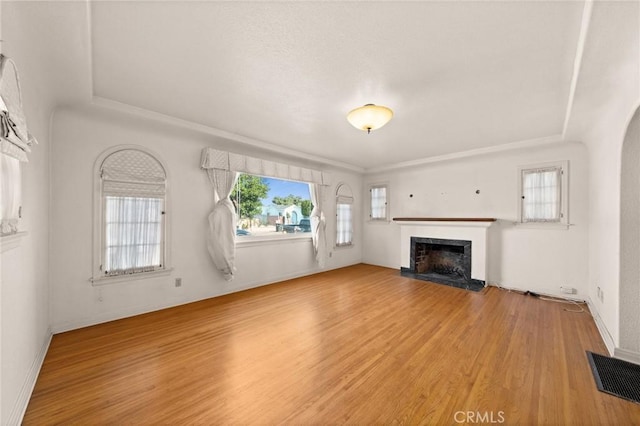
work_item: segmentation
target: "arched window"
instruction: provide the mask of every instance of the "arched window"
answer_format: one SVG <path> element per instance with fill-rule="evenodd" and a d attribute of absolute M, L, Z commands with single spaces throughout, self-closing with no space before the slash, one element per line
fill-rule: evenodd
<path fill-rule="evenodd" d="M 339 184 L 336 190 L 336 246 L 348 246 L 352 245 L 353 239 L 353 195 L 349 186 L 345 184 Z"/>
<path fill-rule="evenodd" d="M 98 256 L 97 269 L 93 278 L 109 277 L 165 270 L 166 212 L 167 176 L 164 166 L 156 157 L 141 148 L 122 147 L 114 149 L 98 163 L 96 182 L 99 195 L 96 201 L 96 219 L 99 225 L 95 228 L 98 234 L 96 252 Z"/>

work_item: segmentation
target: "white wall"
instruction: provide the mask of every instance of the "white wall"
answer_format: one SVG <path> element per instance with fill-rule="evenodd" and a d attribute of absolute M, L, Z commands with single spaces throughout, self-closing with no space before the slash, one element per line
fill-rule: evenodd
<path fill-rule="evenodd" d="M 587 263 L 588 223 L 587 210 L 588 198 L 586 149 L 581 143 L 570 144 L 544 145 L 538 148 L 497 153 L 430 164 L 410 169 L 365 176 L 364 189 L 366 194 L 369 184 L 385 182 L 389 184 L 391 217 L 493 217 L 500 220 L 489 228 L 488 249 L 488 282 L 508 287 L 557 295 L 561 294 L 560 285 L 577 288 L 577 298 L 587 298 Z M 569 160 L 569 217 L 571 225 L 569 229 L 530 227 L 514 224 L 518 214 L 518 166 L 562 160 Z M 400 266 L 399 249 L 399 225 L 392 223 L 384 224 L 365 221 L 364 262 L 396 268 Z"/>
<path fill-rule="evenodd" d="M 22 170 L 23 186 L 23 218 L 20 228 L 28 233 L 16 248 L 3 252 L 0 258 L 1 282 L 1 383 L 0 424 L 18 424 L 25 409 L 50 337 L 49 322 L 48 263 L 49 219 L 49 124 L 59 79 L 55 68 L 48 60 L 50 54 L 56 54 L 55 49 L 48 49 L 49 34 L 47 29 L 32 25 L 36 20 L 47 14 L 47 7 L 41 9 L 31 4 L 4 2 L 0 5 L 2 15 L 2 52 L 16 61 L 22 87 L 23 105 L 30 131 L 39 141 Z M 47 19 L 50 25 L 55 26 L 56 18 L 52 15 Z"/>
<path fill-rule="evenodd" d="M 58 110 L 54 119 L 52 162 L 52 196 L 51 302 L 53 330 L 57 332 L 215 296 L 319 271 L 313 257 L 310 239 L 258 245 L 238 245 L 236 259 L 237 272 L 234 281 L 226 282 L 210 261 L 206 246 L 207 217 L 213 206 L 213 195 L 207 176 L 199 167 L 201 149 L 208 146 L 265 157 L 268 153 L 256 153 L 240 144 L 95 106 L 81 108 Z M 142 145 L 156 153 L 168 168 L 170 197 L 168 212 L 171 230 L 171 257 L 174 270 L 170 276 L 142 279 L 94 287 L 88 280 L 91 276 L 93 171 L 96 159 L 105 149 L 120 144 Z M 361 237 L 357 234 L 354 248 L 333 250 L 326 268 L 335 268 L 361 262 Z M 332 170 L 333 184 L 328 191 L 333 193 L 339 181 L 348 183 L 356 195 L 362 193 L 360 175 Z M 331 242 L 335 231 L 335 203 L 330 195 L 326 198 L 328 224 L 327 233 Z M 176 288 L 173 281 L 178 277 L 182 278 L 182 287 Z M 357 201 L 357 217 L 363 216 Z"/>
<path fill-rule="evenodd" d="M 622 146 L 627 127 L 640 102 L 640 2 L 594 2 L 579 78 L 577 82 L 572 114 L 567 131 L 567 138 L 583 141 L 588 148 L 589 160 L 589 187 L 590 191 L 589 208 L 589 297 L 594 314 L 604 340 L 610 351 L 620 344 L 620 297 L 620 240 L 621 168 Z M 603 291 L 603 300 L 597 297 L 597 287 Z M 622 230 L 622 232 L 634 232 L 634 230 Z"/>
<path fill-rule="evenodd" d="M 640 355 L 640 228 L 640 107 L 636 112 L 628 128 L 623 145 L 621 191 L 621 216 L 620 285 L 620 348 Z"/>

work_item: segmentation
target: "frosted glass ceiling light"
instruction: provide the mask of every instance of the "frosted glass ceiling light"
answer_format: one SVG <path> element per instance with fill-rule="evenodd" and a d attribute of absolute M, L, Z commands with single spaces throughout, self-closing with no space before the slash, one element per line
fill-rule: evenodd
<path fill-rule="evenodd" d="M 355 127 L 368 133 L 381 127 L 388 123 L 393 116 L 393 111 L 388 107 L 371 104 L 367 104 L 363 106 L 355 109 L 348 113 L 347 120 Z"/>

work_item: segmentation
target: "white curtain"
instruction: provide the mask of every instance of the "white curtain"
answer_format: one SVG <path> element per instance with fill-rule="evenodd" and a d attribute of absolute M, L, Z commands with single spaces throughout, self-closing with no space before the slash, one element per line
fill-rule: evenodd
<path fill-rule="evenodd" d="M 229 197 L 232 191 L 238 176 L 238 173 L 229 170 L 225 170 L 210 168 L 206 168 L 208 175 L 214 189 L 214 197 L 216 203 L 208 218 L 209 226 L 207 238 L 207 246 L 211 257 L 215 265 L 223 274 L 226 280 L 229 281 L 233 279 L 235 268 L 235 231 L 237 219 L 234 205 Z"/>
<path fill-rule="evenodd" d="M 546 169 L 528 170 L 524 171 L 522 176 L 523 182 L 523 196 L 522 203 L 523 221 L 527 222 L 540 221 L 560 221 L 560 177 L 561 168 L 555 167 Z"/>
<path fill-rule="evenodd" d="M 16 233 L 18 230 L 18 222 L 20 214 L 21 196 L 21 180 L 20 163 L 18 159 L 0 153 L 0 235 Z"/>
<path fill-rule="evenodd" d="M 132 197 L 106 196 L 105 201 L 105 262 L 104 269 L 107 274 L 112 275 L 150 271 L 161 266 L 163 199 Z"/>
<path fill-rule="evenodd" d="M 352 202 L 349 200 L 341 200 L 339 197 L 337 204 L 337 218 L 336 241 L 336 245 L 343 246 L 352 244 L 353 229 L 352 226 L 353 221 L 352 214 Z"/>
<path fill-rule="evenodd" d="M 311 183 L 309 185 L 311 201 L 314 207 L 310 216 L 312 239 L 313 247 L 317 263 L 322 268 L 324 267 L 327 259 L 326 238 L 326 221 L 323 210 L 324 186 L 319 184 Z"/>
<path fill-rule="evenodd" d="M 371 187 L 371 219 L 386 219 L 386 187 Z"/>
<path fill-rule="evenodd" d="M 217 203 L 209 217 L 208 249 L 215 265 L 221 270 L 227 280 L 232 280 L 234 275 L 236 212 L 229 196 L 235 184 L 239 172 L 256 175 L 308 182 L 310 187 L 311 198 L 314 208 L 311 214 L 311 221 L 313 245 L 317 262 L 323 268 L 327 257 L 325 230 L 326 223 L 321 203 L 323 198 L 322 193 L 324 186 L 330 184 L 330 174 L 321 171 L 294 166 L 209 148 L 204 148 L 201 157 L 201 167 L 206 170 L 212 183 Z"/>
<path fill-rule="evenodd" d="M 22 106 L 22 101 L 20 85 L 20 81 L 15 63 L 9 58 L 0 53 L 0 152 L 15 158 L 23 162 L 28 162 L 27 155 L 31 150 L 31 146 L 37 142 L 28 130 Z"/>

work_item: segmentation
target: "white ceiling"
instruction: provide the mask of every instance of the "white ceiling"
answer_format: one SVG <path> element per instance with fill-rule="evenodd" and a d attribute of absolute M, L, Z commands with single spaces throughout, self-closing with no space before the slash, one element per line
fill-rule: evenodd
<path fill-rule="evenodd" d="M 92 2 L 90 14 L 93 87 L 94 95 L 300 152 L 370 170 L 393 164 L 562 134 L 581 25 L 584 2 L 216 2 L 159 2 Z M 369 135 L 350 126 L 345 117 L 348 111 L 369 102 L 392 107 L 396 116 L 387 126 Z"/>

